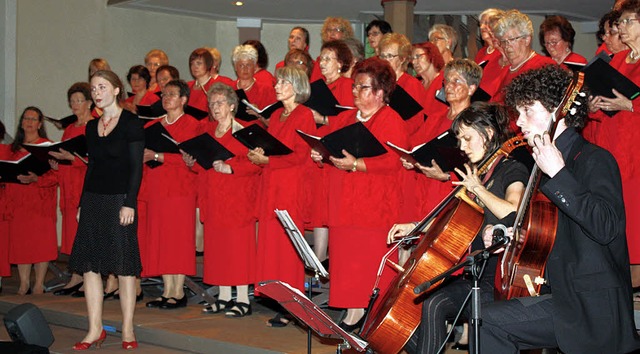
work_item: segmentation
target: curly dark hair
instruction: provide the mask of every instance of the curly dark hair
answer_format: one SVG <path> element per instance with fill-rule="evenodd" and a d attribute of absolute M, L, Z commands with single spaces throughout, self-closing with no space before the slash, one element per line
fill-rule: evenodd
<path fill-rule="evenodd" d="M 509 117 L 507 109 L 503 105 L 495 103 L 490 103 L 477 101 L 473 103 L 468 107 L 458 114 L 452 124 L 451 129 L 457 136 L 459 134 L 462 124 L 477 131 L 482 137 L 485 143 L 486 154 L 489 154 L 496 150 L 507 140 L 511 137 L 512 133 L 509 128 Z M 491 130 L 493 133 L 491 137 L 488 135 Z"/>
<path fill-rule="evenodd" d="M 603 38 L 605 34 L 605 24 L 607 24 L 611 27 L 613 27 L 615 21 L 617 21 L 620 16 L 620 12 L 614 10 L 606 14 L 599 20 L 599 25 L 597 33 L 596 31 L 596 35 L 598 42 L 598 44 L 600 44 L 604 41 Z"/>
<path fill-rule="evenodd" d="M 390 96 L 394 90 L 396 85 L 396 77 L 395 72 L 387 61 L 375 56 L 359 62 L 354 66 L 352 77 L 354 78 L 359 74 L 368 75 L 371 79 L 372 92 L 375 92 L 379 90 L 383 90 L 383 99 L 385 103 L 389 103 L 390 99 Z"/>
<path fill-rule="evenodd" d="M 569 85 L 572 81 L 573 77 L 571 72 L 557 65 L 547 65 L 541 68 L 529 70 L 515 78 L 506 88 L 506 104 L 514 108 L 518 106 L 533 105 L 535 101 L 539 101 L 547 111 L 552 112 L 556 109 L 561 102 Z M 589 94 L 588 89 L 584 88 L 580 91 L 586 94 L 583 96 L 577 95 L 575 100 L 581 104 L 572 106 L 575 110 L 574 114 L 567 114 L 565 117 L 565 122 L 568 127 L 575 127 L 580 128 L 584 126 L 586 118 L 588 114 L 588 98 Z"/>
<path fill-rule="evenodd" d="M 127 74 L 126 79 L 127 77 L 127 82 L 131 83 L 131 79 L 134 74 L 137 74 L 141 79 L 142 77 L 145 81 L 145 86 L 148 90 L 151 79 L 151 76 L 149 71 L 145 66 L 139 65 L 135 65 L 130 68 Z"/>

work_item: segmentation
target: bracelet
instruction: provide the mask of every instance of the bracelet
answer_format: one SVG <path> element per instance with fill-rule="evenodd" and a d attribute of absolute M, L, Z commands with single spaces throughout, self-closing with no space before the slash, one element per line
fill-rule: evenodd
<path fill-rule="evenodd" d="M 357 159 L 355 159 L 352 167 L 351 172 L 356 172 L 357 170 Z"/>
<path fill-rule="evenodd" d="M 156 161 L 157 163 L 159 156 L 159 155 L 160 154 L 156 153 L 154 155 L 154 161 Z"/>
<path fill-rule="evenodd" d="M 323 119 L 322 124 L 325 125 L 327 124 L 327 116 L 325 116 L 327 115 L 323 116 Z"/>

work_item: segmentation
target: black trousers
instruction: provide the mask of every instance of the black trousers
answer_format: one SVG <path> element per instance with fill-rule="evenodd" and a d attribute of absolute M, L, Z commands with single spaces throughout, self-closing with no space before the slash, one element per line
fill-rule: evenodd
<path fill-rule="evenodd" d="M 420 353 L 436 354 L 444 341 L 447 333 L 447 328 L 446 321 L 454 319 L 456 315 L 470 291 L 473 285 L 472 280 L 458 277 L 443 285 L 428 296 L 423 303 L 421 320 L 420 324 L 404 348 L 409 354 Z M 493 302 L 493 276 L 487 277 L 483 276 L 480 282 L 481 296 L 481 303 Z M 462 317 L 468 319 L 470 315 L 470 307 L 468 304 L 463 311 Z"/>
<path fill-rule="evenodd" d="M 554 348 L 558 346 L 555 336 L 552 314 L 553 314 L 553 299 L 551 294 L 535 297 L 519 298 L 506 301 L 500 301 L 485 305 L 482 310 L 482 325 L 480 329 L 480 345 L 481 353 L 519 354 L 521 349 Z"/>

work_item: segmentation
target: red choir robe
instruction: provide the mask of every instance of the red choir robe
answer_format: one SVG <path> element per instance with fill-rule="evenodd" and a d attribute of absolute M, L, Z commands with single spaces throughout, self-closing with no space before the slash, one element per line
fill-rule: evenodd
<path fill-rule="evenodd" d="M 204 225 L 204 283 L 225 286 L 233 286 L 251 284 L 255 282 L 256 240 L 256 229 L 257 213 L 255 201 L 257 194 L 261 169 L 249 161 L 247 157 L 248 149 L 232 136 L 232 129 L 219 138 L 214 135 L 218 122 L 206 122 L 206 132 L 236 156 L 224 162 L 231 166 L 232 174 L 217 173 L 213 168 L 206 170 L 196 163 L 194 170 L 198 172 L 201 189 L 200 218 Z"/>
<path fill-rule="evenodd" d="M 8 212 L 9 260 L 10 264 L 30 264 L 55 260 L 58 254 L 56 225 L 57 221 L 56 207 L 58 176 L 56 171 L 51 170 L 39 177 L 37 181 L 29 184 L 11 183 L 5 183 L 5 190 L 7 201 L 10 206 Z M 17 160 L 28 153 L 23 150 L 11 153 L 7 160 Z M 34 144 L 42 143 L 50 140 L 40 137 Z"/>
<path fill-rule="evenodd" d="M 399 172 L 402 167 L 397 155 L 388 149 L 385 154 L 375 157 L 363 159 L 367 169 L 367 172 L 347 172 L 331 166 L 325 166 L 329 171 L 329 248 L 331 287 L 329 306 L 341 308 L 366 308 L 374 285 L 378 268 L 382 257 L 390 248 L 386 243 L 387 232 L 397 220 L 402 197 L 401 193 Z M 385 105 L 367 121 L 363 123 L 380 142 L 393 141 L 406 146 L 408 139 L 402 118 L 391 108 Z M 357 109 L 341 113 L 330 123 L 330 130 L 334 131 L 357 122 Z M 393 278 L 397 273 L 386 267 L 379 285 L 382 296 Z M 397 253 L 390 258 L 397 261 Z"/>
<path fill-rule="evenodd" d="M 164 274 L 178 274 L 195 275 L 196 270 L 195 259 L 195 238 L 196 174 L 187 167 L 182 158 L 181 154 L 165 153 L 163 164 L 155 168 L 144 166 L 142 183 L 138 197 L 139 220 L 138 227 L 138 237 L 141 259 L 143 267 L 142 277 L 156 276 Z M 182 142 L 192 138 L 202 133 L 202 124 L 192 116 L 184 114 L 177 121 L 164 126 L 174 140 Z M 147 123 L 145 127 L 155 124 L 160 124 L 166 118 L 163 116 Z"/>
<path fill-rule="evenodd" d="M 302 228 L 302 210 L 305 206 L 304 190 L 309 187 L 303 177 L 305 167 L 309 160 L 310 148 L 296 132 L 297 129 L 307 132 L 316 128 L 311 110 L 302 105 L 298 105 L 285 120 L 281 122 L 281 116 L 285 109 L 278 109 L 272 114 L 268 128 L 268 132 L 294 151 L 290 154 L 279 156 L 270 156 L 268 164 L 262 165 L 262 173 L 258 201 L 258 216 L 259 220 L 256 268 L 256 282 L 268 280 L 281 280 L 304 292 L 304 265 L 288 236 L 274 212 L 275 209 L 287 210 L 298 227 Z"/>
<path fill-rule="evenodd" d="M 619 166 L 622 180 L 626 219 L 626 232 L 631 264 L 640 264 L 640 212 L 640 194 L 637 190 L 640 180 L 640 159 L 636 151 L 635 143 L 640 140 L 640 131 L 637 126 L 640 118 L 640 101 L 636 98 L 633 102 L 633 111 L 619 111 L 612 118 L 599 111 L 590 115 L 597 123 L 591 135 L 585 138 L 609 151 L 615 158 Z M 626 60 L 630 50 L 626 50 L 616 54 L 609 64 L 636 84 L 640 86 L 640 63 L 627 63 Z"/>
<path fill-rule="evenodd" d="M 78 226 L 77 215 L 82 189 L 87 168 L 86 164 L 76 157 L 70 165 L 59 164 L 58 171 L 58 177 L 60 188 L 60 208 L 62 216 L 62 226 L 61 245 L 60 252 L 70 256 Z M 65 130 L 62 136 L 63 141 L 85 134 L 86 125 L 78 126 L 71 124 Z"/>

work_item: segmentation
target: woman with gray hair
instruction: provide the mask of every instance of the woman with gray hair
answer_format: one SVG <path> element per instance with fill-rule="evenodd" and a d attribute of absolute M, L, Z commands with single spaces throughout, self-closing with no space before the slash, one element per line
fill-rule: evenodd
<path fill-rule="evenodd" d="M 435 44 L 438 48 L 444 59 L 445 64 L 449 62 L 454 59 L 453 53 L 457 47 L 458 35 L 454 28 L 450 26 L 443 24 L 435 24 L 430 28 L 428 35 L 429 41 Z"/>
<path fill-rule="evenodd" d="M 258 56 L 257 50 L 251 45 L 239 45 L 234 48 L 232 55 L 232 60 L 237 77 L 233 87 L 235 89 L 242 89 L 245 93 L 249 102 L 261 109 L 268 105 L 273 104 L 276 100 L 276 95 L 273 87 L 261 81 L 256 80 L 254 76 L 257 68 Z M 259 117 L 257 113 L 252 110 L 247 108 L 247 113 Z"/>
<path fill-rule="evenodd" d="M 450 107 L 439 115 L 433 115 L 428 118 L 431 124 L 423 124 L 417 132 L 410 137 L 411 146 L 417 146 L 433 139 L 449 129 L 456 116 L 471 104 L 471 97 L 478 87 L 482 77 L 482 69 L 474 61 L 467 59 L 455 59 L 447 64 L 444 69 L 444 88 L 446 99 Z M 452 189 L 451 179 L 456 176 L 450 171 L 443 171 L 434 159 L 430 167 L 419 164 L 413 165 L 402 159 L 404 169 L 417 169 L 425 175 L 415 174 L 415 193 L 406 200 L 410 208 L 417 214 L 410 215 L 413 219 L 419 219 L 428 214 Z"/>
<path fill-rule="evenodd" d="M 501 57 L 501 54 L 493 44 L 493 34 L 491 30 L 491 24 L 499 18 L 505 11 L 493 8 L 488 8 L 481 13 L 478 18 L 479 19 L 480 31 L 481 37 L 485 45 L 479 50 L 474 58 L 475 62 L 479 64 L 486 61 L 497 60 Z"/>
<path fill-rule="evenodd" d="M 277 82 L 275 88 L 277 99 L 283 103 L 283 107 L 272 113 L 268 129 L 269 133 L 294 151 L 290 154 L 278 156 L 267 156 L 261 147 L 250 150 L 247 156 L 250 161 L 262 168 L 261 191 L 258 200 L 258 214 L 259 222 L 256 268 L 256 282 L 267 280 L 281 280 L 304 292 L 304 265 L 273 211 L 279 209 L 288 211 L 296 225 L 303 225 L 302 208 L 307 164 L 310 151 L 309 147 L 297 134 L 296 130 L 314 134 L 316 128 L 311 110 L 302 104 L 310 97 L 310 87 L 307 74 L 298 68 L 286 66 L 276 71 Z M 281 316 L 277 316 L 267 324 L 274 327 L 280 327 L 289 322 Z"/>
<path fill-rule="evenodd" d="M 554 60 L 548 57 L 538 54 L 531 48 L 533 32 L 533 28 L 532 23 L 528 16 L 517 10 L 508 10 L 493 26 L 492 30 L 504 51 L 508 64 L 509 69 L 492 100 L 494 102 L 504 102 L 505 93 L 504 89 L 515 77 L 528 70 L 541 67 L 550 64 L 556 64 Z M 514 130 L 518 129 L 513 125 Z"/>
<path fill-rule="evenodd" d="M 201 312 L 209 314 L 223 312 L 230 317 L 242 317 L 252 314 L 248 291 L 249 284 L 254 283 L 255 273 L 255 258 L 256 246 L 255 227 L 257 219 L 255 197 L 258 191 L 258 185 L 260 168 L 250 162 L 247 158 L 248 149 L 233 137 L 232 133 L 244 127 L 234 117 L 238 104 L 238 97 L 231 87 L 222 83 L 214 83 L 208 93 L 210 118 L 205 124 L 205 131 L 236 156 L 224 161 L 220 160 L 214 161 L 210 169 L 203 169 L 192 156 L 183 153 L 183 159 L 189 168 L 198 173 L 199 185 L 203 187 L 200 195 L 202 211 L 201 218 L 204 225 L 204 274 L 203 281 L 208 284 L 219 285 L 219 295 L 215 303 L 207 305 Z M 238 291 L 236 301 L 232 300 L 232 286 Z"/>

